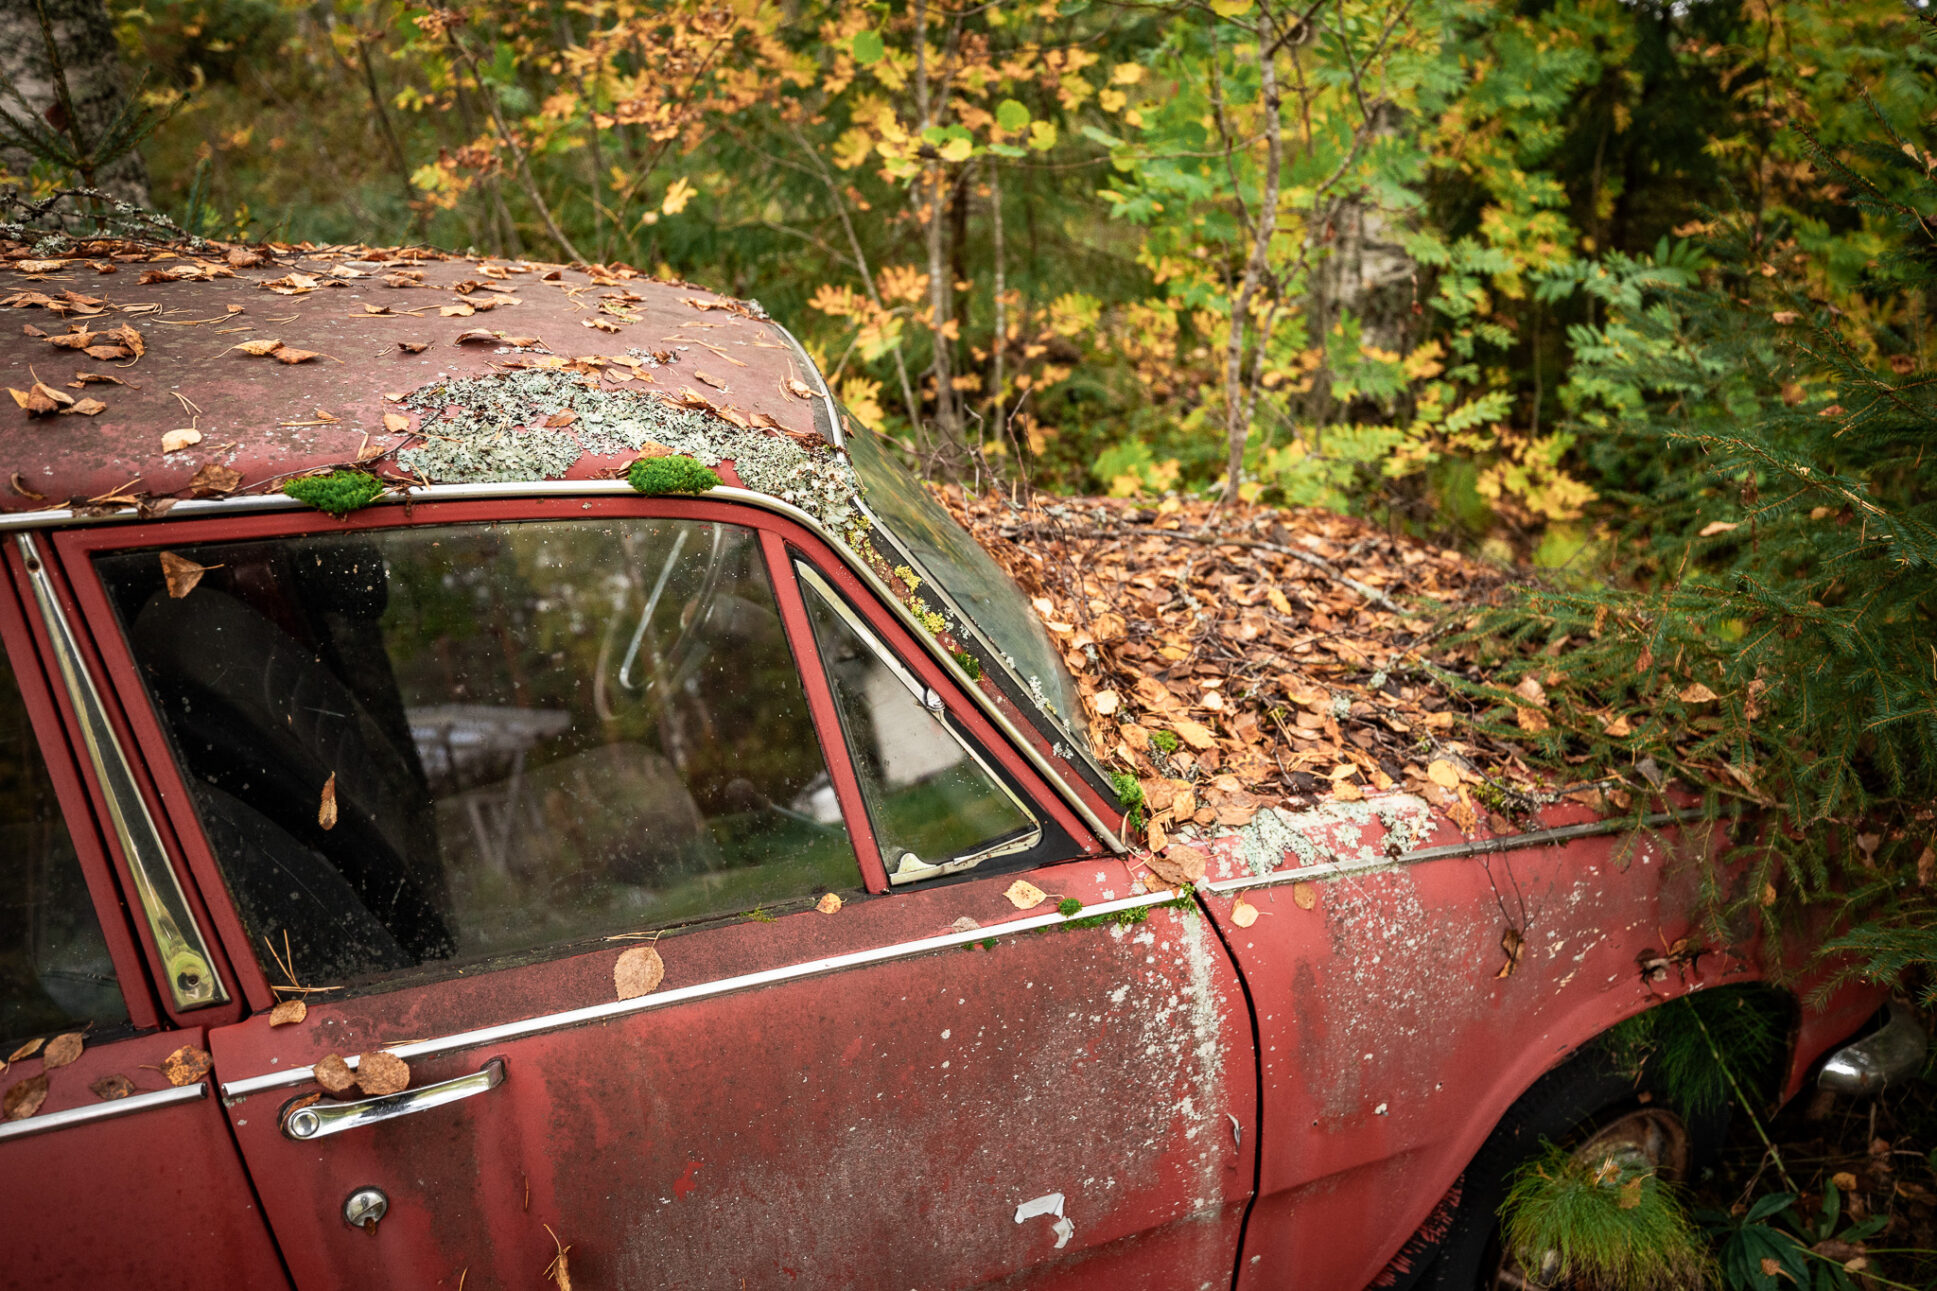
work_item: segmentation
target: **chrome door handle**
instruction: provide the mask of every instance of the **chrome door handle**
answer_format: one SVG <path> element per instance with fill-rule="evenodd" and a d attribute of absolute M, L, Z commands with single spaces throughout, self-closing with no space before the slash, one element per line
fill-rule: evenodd
<path fill-rule="evenodd" d="M 281 1126 L 285 1136 L 294 1141 L 305 1142 L 377 1122 L 421 1112 L 485 1093 L 502 1083 L 507 1070 L 503 1058 L 493 1058 L 476 1073 L 431 1085 L 367 1099 L 340 1103 L 320 1102 L 298 1107 L 286 1113 Z"/>

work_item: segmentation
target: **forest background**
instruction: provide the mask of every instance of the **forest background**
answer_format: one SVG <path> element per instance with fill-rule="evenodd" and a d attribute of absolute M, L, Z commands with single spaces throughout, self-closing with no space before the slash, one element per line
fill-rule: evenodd
<path fill-rule="evenodd" d="M 0 181 L 35 195 L 83 177 L 214 239 L 429 244 L 501 255 L 611 262 L 757 299 L 802 337 L 853 416 L 897 441 L 931 478 L 984 487 L 1326 506 L 1514 568 L 1523 590 L 1471 632 L 1473 720 L 1576 772 L 1696 788 L 1714 813 L 1774 812 L 1738 914 L 1778 921 L 1827 903 L 1844 907 L 1859 970 L 1937 1001 L 1937 454 L 1937 386 L 1927 312 L 1937 273 L 1937 32 L 1916 0 L 1063 0 L 830 4 L 801 0 L 478 0 L 456 10 L 356 0 L 9 0 L 1 16 Z M 70 52 L 71 117 L 27 108 L 47 99 L 38 14 Z M 1937 1111 L 1926 1096 L 1917 1132 L 1928 1147 Z"/>

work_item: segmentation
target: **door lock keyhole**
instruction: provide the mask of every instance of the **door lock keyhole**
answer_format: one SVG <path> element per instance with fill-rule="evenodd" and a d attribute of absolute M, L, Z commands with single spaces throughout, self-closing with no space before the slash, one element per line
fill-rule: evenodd
<path fill-rule="evenodd" d="M 383 1191 L 374 1187 L 362 1187 L 350 1194 L 343 1207 L 343 1215 L 346 1222 L 369 1233 L 374 1234 L 381 1219 L 387 1211 L 388 1199 Z"/>

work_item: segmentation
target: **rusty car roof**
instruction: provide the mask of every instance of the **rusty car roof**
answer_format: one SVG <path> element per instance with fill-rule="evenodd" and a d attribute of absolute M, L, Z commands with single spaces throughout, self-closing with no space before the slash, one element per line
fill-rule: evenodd
<path fill-rule="evenodd" d="M 632 458 L 653 427 L 616 434 L 605 406 L 665 411 L 667 429 L 692 431 L 701 417 L 744 447 L 750 435 L 816 448 L 838 435 L 810 359 L 756 304 L 626 269 L 493 260 L 408 249 L 187 247 L 95 242 L 55 257 L 0 243 L 0 380 L 14 396 L 0 403 L 0 510 L 8 512 L 186 496 L 202 471 L 197 496 L 275 491 L 291 475 L 347 464 L 423 482 L 592 477 Z"/>

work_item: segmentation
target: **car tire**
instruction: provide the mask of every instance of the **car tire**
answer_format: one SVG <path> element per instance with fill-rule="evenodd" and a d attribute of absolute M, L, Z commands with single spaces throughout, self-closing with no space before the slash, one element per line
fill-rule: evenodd
<path fill-rule="evenodd" d="M 1454 1212 L 1434 1257 L 1407 1286 L 1425 1291 L 1494 1291 L 1500 1256 L 1498 1212 L 1512 1171 L 1549 1141 L 1565 1145 L 1586 1143 L 1610 1127 L 1640 1116 L 1680 1126 L 1685 1136 L 1686 1178 L 1695 1179 L 1716 1157 L 1728 1128 L 1729 1108 L 1693 1115 L 1671 1106 L 1656 1083 L 1645 1073 L 1639 1081 L 1617 1069 L 1599 1045 L 1592 1045 L 1536 1082 L 1509 1109 L 1464 1172 Z"/>

